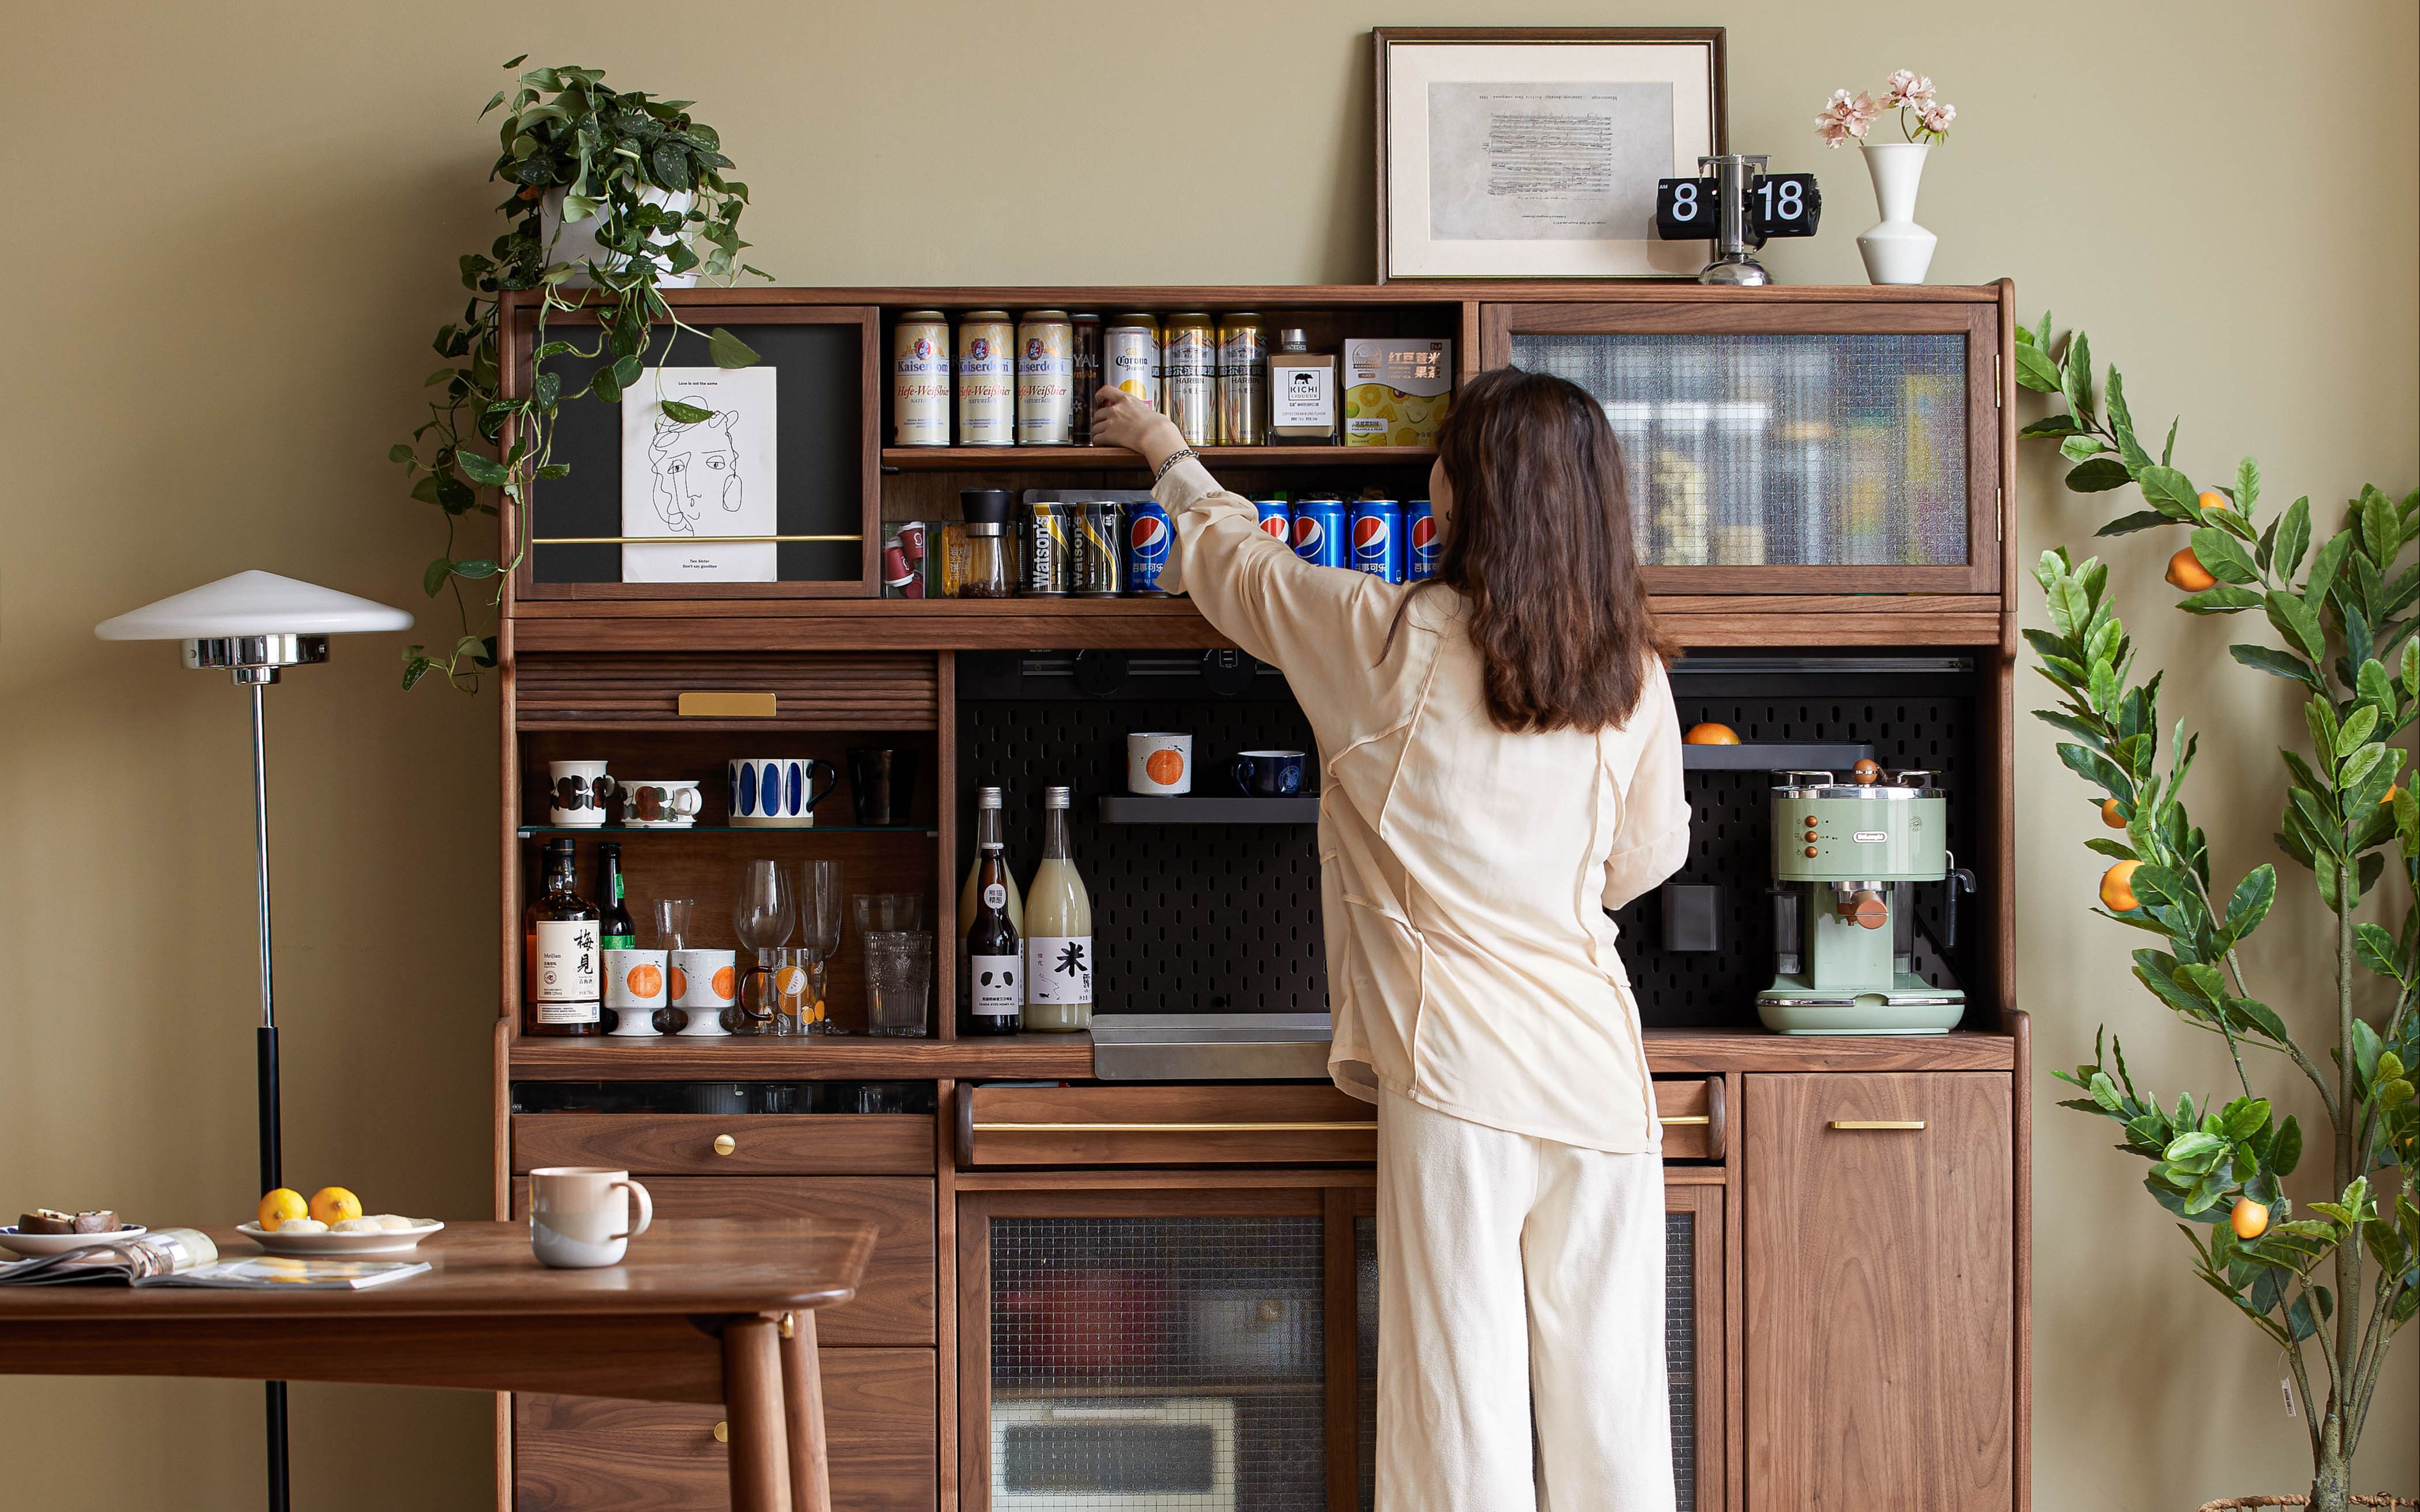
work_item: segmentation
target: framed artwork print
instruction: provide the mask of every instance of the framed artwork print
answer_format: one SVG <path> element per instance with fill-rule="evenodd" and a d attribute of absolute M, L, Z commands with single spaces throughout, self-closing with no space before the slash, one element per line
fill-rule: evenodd
<path fill-rule="evenodd" d="M 1653 235 L 1653 210 L 1658 178 L 1698 176 L 1698 158 L 1726 151 L 1722 28 L 1385 28 L 1375 29 L 1378 281 L 1421 278 L 1599 278 L 1694 276 L 1705 257 L 1702 242 L 1664 242 Z"/>

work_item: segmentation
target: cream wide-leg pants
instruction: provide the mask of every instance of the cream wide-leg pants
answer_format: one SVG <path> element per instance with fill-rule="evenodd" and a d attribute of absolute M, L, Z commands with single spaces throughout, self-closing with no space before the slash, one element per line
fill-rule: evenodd
<path fill-rule="evenodd" d="M 1660 1156 L 1606 1153 L 1488 1128 L 1382 1091 L 1378 1116 L 1377 1231 L 1380 1301 L 1375 1512 L 1673 1512 L 1675 1501 L 1664 1342 L 1665 1222 Z"/>

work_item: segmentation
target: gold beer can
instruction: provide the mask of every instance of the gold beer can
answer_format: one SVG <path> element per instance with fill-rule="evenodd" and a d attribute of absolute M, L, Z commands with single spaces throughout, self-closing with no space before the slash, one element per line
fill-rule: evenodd
<path fill-rule="evenodd" d="M 1210 445 L 1217 431 L 1218 332 L 1206 313 L 1171 316 L 1163 332 L 1161 347 L 1162 406 L 1189 446 Z"/>
<path fill-rule="evenodd" d="M 1216 442 L 1221 445 L 1259 445 L 1266 443 L 1266 336 L 1260 316 L 1249 312 L 1235 312 L 1221 317 L 1218 347 L 1218 422 Z"/>
<path fill-rule="evenodd" d="M 1006 446 L 1014 444 L 1016 328 L 1004 310 L 980 310 L 967 313 L 959 327 L 956 349 L 957 444 L 964 446 Z"/>
<path fill-rule="evenodd" d="M 1101 361 L 1104 384 L 1124 391 L 1156 409 L 1160 407 L 1160 336 L 1156 317 L 1141 313 L 1116 316 L 1103 330 Z"/>
<path fill-rule="evenodd" d="M 1073 401 L 1072 325 L 1064 311 L 1044 310 L 1027 312 L 1019 317 L 1016 341 L 1016 440 L 1020 445 L 1071 444 Z"/>
<path fill-rule="evenodd" d="M 933 309 L 903 312 L 895 327 L 892 347 L 892 392 L 893 444 L 900 446 L 946 446 L 950 440 L 951 377 L 950 332 L 945 315 Z"/>

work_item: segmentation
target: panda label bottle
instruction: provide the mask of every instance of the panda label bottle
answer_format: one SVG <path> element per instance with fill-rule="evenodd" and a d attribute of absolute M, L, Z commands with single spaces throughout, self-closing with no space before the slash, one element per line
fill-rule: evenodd
<path fill-rule="evenodd" d="M 971 1034 L 978 1036 L 1014 1035 L 1020 1028 L 1025 966 L 1018 933 L 1010 916 L 1010 885 L 1001 842 L 996 839 L 984 842 L 977 876 L 972 921 L 965 940 Z"/>

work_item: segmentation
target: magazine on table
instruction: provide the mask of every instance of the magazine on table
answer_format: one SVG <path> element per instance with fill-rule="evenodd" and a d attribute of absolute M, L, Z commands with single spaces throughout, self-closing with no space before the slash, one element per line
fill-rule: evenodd
<path fill-rule="evenodd" d="M 271 1290 L 358 1289 L 401 1280 L 434 1268 L 427 1261 L 361 1261 L 263 1256 L 222 1260 L 214 1242 L 201 1230 L 169 1227 L 124 1239 L 100 1238 L 90 1247 L 0 1265 L 0 1286 L 117 1282 L 136 1287 L 167 1286 Z"/>

